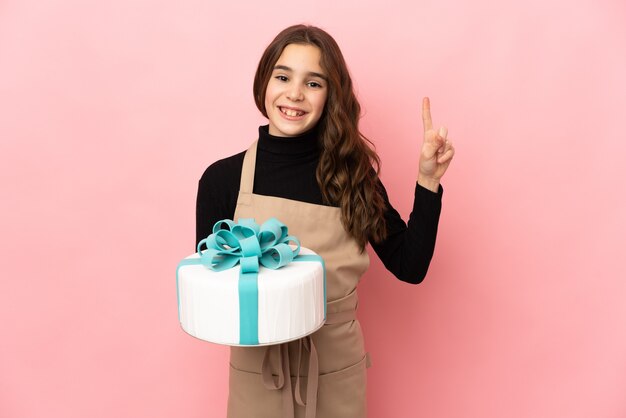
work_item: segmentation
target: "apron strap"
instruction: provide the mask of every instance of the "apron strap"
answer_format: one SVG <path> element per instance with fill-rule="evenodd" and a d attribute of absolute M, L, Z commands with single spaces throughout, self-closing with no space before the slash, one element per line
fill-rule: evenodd
<path fill-rule="evenodd" d="M 254 141 L 246 152 L 242 166 L 240 186 L 240 193 L 248 194 L 252 194 L 253 190 L 255 170 L 257 147 L 257 142 L 259 141 Z"/>

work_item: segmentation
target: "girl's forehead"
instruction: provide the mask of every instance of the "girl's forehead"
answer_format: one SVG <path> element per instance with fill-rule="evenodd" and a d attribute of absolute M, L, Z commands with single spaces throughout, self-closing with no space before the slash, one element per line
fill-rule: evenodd
<path fill-rule="evenodd" d="M 317 46 L 308 44 L 288 44 L 283 50 L 274 67 L 280 67 L 284 69 L 288 66 L 290 71 L 305 71 L 310 72 L 325 73 L 322 68 L 320 63 L 321 59 L 321 51 Z"/>

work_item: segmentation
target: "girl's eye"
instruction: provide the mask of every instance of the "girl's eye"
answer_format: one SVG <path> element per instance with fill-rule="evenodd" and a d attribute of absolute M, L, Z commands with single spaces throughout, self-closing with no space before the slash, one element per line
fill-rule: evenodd
<path fill-rule="evenodd" d="M 275 77 L 277 79 L 281 81 L 286 81 L 288 80 L 286 76 L 282 75 L 279 75 Z"/>
<path fill-rule="evenodd" d="M 316 82 L 310 82 L 307 84 L 311 87 L 316 88 L 320 88 L 323 86 Z"/>

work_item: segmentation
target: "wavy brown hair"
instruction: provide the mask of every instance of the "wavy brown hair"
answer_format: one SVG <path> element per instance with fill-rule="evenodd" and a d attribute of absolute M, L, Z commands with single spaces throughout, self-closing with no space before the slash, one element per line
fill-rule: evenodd
<path fill-rule="evenodd" d="M 361 108 L 353 90 L 352 81 L 342 54 L 335 40 L 325 31 L 315 26 L 295 25 L 282 30 L 266 49 L 261 58 L 255 76 L 253 89 L 256 106 L 266 118 L 265 99 L 266 90 L 275 65 L 286 46 L 290 44 L 302 44 L 317 46 L 321 52 L 320 65 L 326 73 L 328 86 L 327 97 L 323 113 L 318 123 L 318 130 L 320 137 L 321 151 L 316 176 L 325 203 L 339 206 L 341 210 L 341 218 L 345 229 L 355 239 L 363 251 L 369 239 L 377 243 L 386 237 L 386 226 L 384 217 L 385 201 L 378 183 L 380 168 L 380 160 L 373 147 L 372 142 L 359 132 L 358 125 Z"/>

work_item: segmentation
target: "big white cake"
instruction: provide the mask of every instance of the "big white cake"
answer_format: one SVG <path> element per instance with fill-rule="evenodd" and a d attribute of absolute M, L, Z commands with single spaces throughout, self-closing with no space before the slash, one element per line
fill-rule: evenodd
<path fill-rule="evenodd" d="M 312 250 L 301 247 L 298 256 L 288 264 L 276 269 L 272 269 L 261 266 L 252 278 L 254 289 L 242 287 L 240 274 L 241 264 L 222 271 L 215 271 L 200 263 L 200 253 L 195 253 L 185 258 L 179 265 L 177 272 L 178 306 L 180 323 L 184 331 L 197 338 L 214 343 L 237 346 L 248 346 L 277 344 L 297 339 L 312 333 L 325 323 L 325 282 L 323 261 Z M 250 326 L 258 335 L 250 337 Z M 242 329 L 247 329 L 248 337 L 243 336 Z M 251 295 L 243 295 L 248 291 L 252 291 Z"/>

